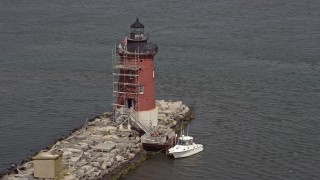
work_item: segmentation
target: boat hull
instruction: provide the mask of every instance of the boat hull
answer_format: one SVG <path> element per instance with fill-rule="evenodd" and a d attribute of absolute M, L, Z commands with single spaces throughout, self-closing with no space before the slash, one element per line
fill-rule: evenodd
<path fill-rule="evenodd" d="M 167 150 L 175 145 L 176 140 L 173 140 L 176 138 L 170 138 L 169 140 L 164 143 L 158 143 L 154 142 L 154 143 L 143 142 L 142 145 L 144 150 L 148 151 L 159 152 L 163 152 L 163 153 L 167 152 Z"/>
<path fill-rule="evenodd" d="M 151 143 L 142 143 L 143 147 L 143 149 L 147 151 L 160 152 L 164 152 L 169 148 L 169 144 L 165 144 Z"/>
<path fill-rule="evenodd" d="M 171 155 L 175 158 L 181 158 L 190 156 L 200 152 L 203 151 L 203 146 L 201 145 L 196 145 L 194 148 L 190 149 L 185 149 L 181 151 L 177 151 L 171 150 L 171 151 L 169 150 L 170 155 Z M 181 147 L 179 148 L 183 148 L 185 147 Z"/>

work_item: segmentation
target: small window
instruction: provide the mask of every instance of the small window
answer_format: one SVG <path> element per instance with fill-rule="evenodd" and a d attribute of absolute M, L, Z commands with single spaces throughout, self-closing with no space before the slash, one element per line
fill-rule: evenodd
<path fill-rule="evenodd" d="M 144 94 L 144 86 L 140 86 L 140 91 L 139 89 L 140 94 Z"/>
<path fill-rule="evenodd" d="M 153 79 L 155 77 L 155 73 L 153 69 Z"/>

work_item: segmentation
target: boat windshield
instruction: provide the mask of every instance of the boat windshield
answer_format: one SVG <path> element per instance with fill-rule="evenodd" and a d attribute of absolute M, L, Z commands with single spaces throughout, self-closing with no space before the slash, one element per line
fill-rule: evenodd
<path fill-rule="evenodd" d="M 192 143 L 192 140 L 183 140 L 179 139 L 177 143 L 177 145 L 192 145 L 193 141 Z"/>

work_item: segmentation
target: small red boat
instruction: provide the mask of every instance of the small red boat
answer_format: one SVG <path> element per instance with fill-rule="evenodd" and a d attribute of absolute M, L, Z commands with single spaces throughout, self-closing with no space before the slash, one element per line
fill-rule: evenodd
<path fill-rule="evenodd" d="M 142 136 L 141 135 L 141 140 L 143 147 L 146 151 L 161 152 L 167 152 L 169 148 L 173 147 L 176 143 L 176 135 L 174 131 L 173 130 L 162 134 L 156 134 L 158 133 L 149 134 L 147 133 Z"/>

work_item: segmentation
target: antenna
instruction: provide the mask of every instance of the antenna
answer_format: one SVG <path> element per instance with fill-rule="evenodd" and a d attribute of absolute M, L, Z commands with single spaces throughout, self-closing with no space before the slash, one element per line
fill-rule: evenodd
<path fill-rule="evenodd" d="M 187 130 L 187 135 L 188 137 L 189 125 L 188 123 Z"/>

